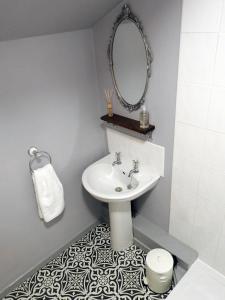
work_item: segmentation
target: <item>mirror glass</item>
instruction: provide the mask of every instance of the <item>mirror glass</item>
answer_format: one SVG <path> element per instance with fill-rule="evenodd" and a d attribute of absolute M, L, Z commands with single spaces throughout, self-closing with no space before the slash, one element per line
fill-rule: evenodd
<path fill-rule="evenodd" d="M 152 56 L 150 48 L 143 30 L 143 26 L 137 17 L 132 12 L 129 6 L 125 3 L 120 14 L 117 18 L 114 24 L 108 47 L 108 55 L 111 74 L 117 97 L 123 107 L 131 112 L 139 109 L 144 102 L 148 86 L 149 79 L 151 75 L 151 70 Z"/>
<path fill-rule="evenodd" d="M 121 22 L 116 31 L 114 39 L 112 57 L 113 55 L 113 67 L 116 85 L 121 95 L 125 101 L 133 105 L 139 102 L 145 90 L 146 81 L 147 75 L 147 60 L 145 46 L 140 32 L 138 28 L 135 23 L 129 20 L 124 20 L 126 21 Z"/>

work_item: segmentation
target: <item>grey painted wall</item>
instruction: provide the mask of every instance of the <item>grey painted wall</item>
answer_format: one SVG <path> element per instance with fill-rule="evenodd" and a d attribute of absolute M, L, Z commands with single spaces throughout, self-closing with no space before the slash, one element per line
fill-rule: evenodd
<path fill-rule="evenodd" d="M 136 0 L 125 1 L 130 4 L 133 11 L 140 19 L 142 22 L 153 52 L 154 59 L 152 67 L 152 76 L 146 98 L 146 104 L 151 116 L 151 121 L 156 127 L 153 136 L 153 142 L 166 147 L 166 151 L 165 172 L 165 176 L 151 193 L 147 194 L 136 202 L 138 213 L 167 230 L 168 230 L 170 210 L 171 178 L 174 132 L 177 77 L 179 50 L 180 30 L 181 16 L 181 0 Z M 113 11 L 98 22 L 94 27 L 94 35 L 96 51 L 96 56 L 99 84 L 101 91 L 112 86 L 111 76 L 109 70 L 106 52 L 113 24 L 121 9 L 121 5 L 118 5 Z M 138 119 L 139 111 L 129 114 L 115 99 L 114 104 L 114 112 L 119 114 Z M 102 92 L 101 96 L 102 100 L 104 96 Z M 102 113 L 106 112 L 102 108 Z"/>
<path fill-rule="evenodd" d="M 81 185 L 81 175 L 84 168 L 92 162 L 101 157 L 105 152 L 104 133 L 99 124 L 99 95 L 96 78 L 96 69 L 94 57 L 94 48 L 92 31 L 86 30 L 77 32 L 58 34 L 35 38 L 24 39 L 0 43 L 0 136 L 1 140 L 0 155 L 1 165 L 0 188 L 0 292 L 22 274 L 46 258 L 57 249 L 73 238 L 88 225 L 95 221 L 98 211 L 98 203 L 84 192 Z M 31 179 L 28 168 L 28 160 L 27 150 L 30 145 L 35 145 L 51 154 L 56 171 L 64 186 L 66 208 L 63 216 L 51 225 L 46 225 L 39 219 Z"/>

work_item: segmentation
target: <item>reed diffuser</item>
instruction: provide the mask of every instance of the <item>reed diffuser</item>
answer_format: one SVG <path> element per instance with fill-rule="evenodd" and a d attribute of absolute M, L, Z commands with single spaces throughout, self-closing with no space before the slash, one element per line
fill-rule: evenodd
<path fill-rule="evenodd" d="M 107 103 L 107 113 L 109 117 L 112 117 L 113 116 L 112 103 L 113 93 L 114 93 L 113 89 L 105 89 L 105 95 Z"/>

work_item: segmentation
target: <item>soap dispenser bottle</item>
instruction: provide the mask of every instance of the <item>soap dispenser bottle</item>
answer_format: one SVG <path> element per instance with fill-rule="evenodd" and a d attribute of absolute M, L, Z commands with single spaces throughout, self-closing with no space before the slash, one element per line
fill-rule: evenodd
<path fill-rule="evenodd" d="M 149 113 L 146 109 L 145 105 L 144 104 L 140 113 L 140 128 L 141 128 L 145 129 L 149 127 Z"/>

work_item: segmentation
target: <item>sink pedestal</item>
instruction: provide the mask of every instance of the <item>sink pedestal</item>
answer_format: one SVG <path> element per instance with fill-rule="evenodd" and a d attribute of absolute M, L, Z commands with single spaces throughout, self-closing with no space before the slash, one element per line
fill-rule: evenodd
<path fill-rule="evenodd" d="M 111 245 L 113 249 L 114 250 L 119 251 L 127 249 L 133 242 L 133 228 L 132 223 L 131 208 L 131 204 L 130 200 L 125 202 L 110 202 L 109 205 L 110 228 L 111 230 Z"/>

